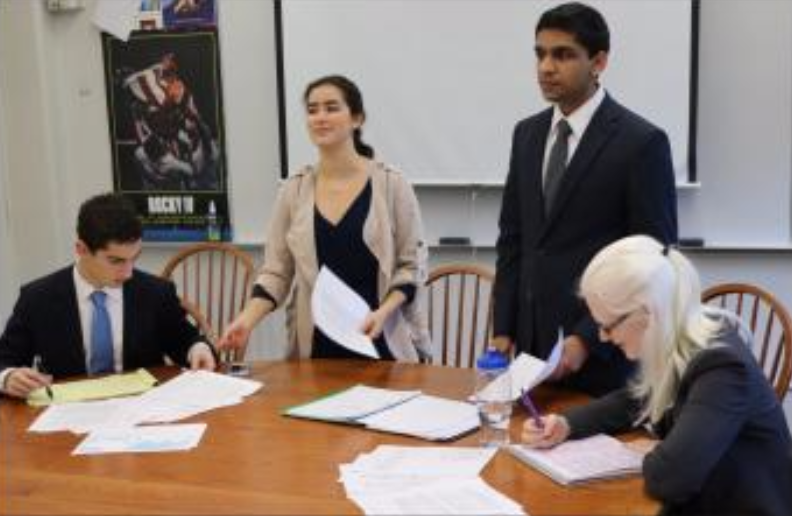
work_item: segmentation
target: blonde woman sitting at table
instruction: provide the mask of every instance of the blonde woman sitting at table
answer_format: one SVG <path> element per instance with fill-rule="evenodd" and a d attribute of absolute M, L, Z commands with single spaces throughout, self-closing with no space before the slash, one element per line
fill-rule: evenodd
<path fill-rule="evenodd" d="M 630 386 L 560 415 L 541 417 L 542 426 L 528 419 L 521 434 L 526 444 L 541 448 L 599 433 L 619 433 L 647 423 L 658 440 L 643 440 L 632 444 L 647 451 L 642 468 L 648 494 L 662 502 L 662 514 L 713 514 L 792 515 L 792 440 L 781 406 L 751 352 L 751 336 L 733 313 L 701 304 L 699 278 L 692 264 L 678 250 L 670 249 L 646 236 L 631 236 L 607 246 L 594 257 L 582 276 L 580 291 L 600 329 L 601 338 L 612 343 L 640 365 L 639 373 Z"/>

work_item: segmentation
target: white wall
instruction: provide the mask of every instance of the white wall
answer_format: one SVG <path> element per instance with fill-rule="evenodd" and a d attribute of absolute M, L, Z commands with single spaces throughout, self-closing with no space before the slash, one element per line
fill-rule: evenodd
<path fill-rule="evenodd" d="M 746 279 L 767 286 L 792 308 L 792 264 L 790 247 L 792 140 L 792 2 L 785 0 L 702 0 L 701 20 L 698 153 L 700 189 L 679 191 L 681 236 L 703 236 L 710 243 L 750 249 L 734 251 L 697 251 L 691 255 L 702 271 L 705 283 L 729 279 Z M 3 254 L 10 254 L 15 267 L 1 290 L 15 292 L 18 285 L 70 261 L 76 208 L 84 198 L 111 187 L 111 168 L 100 38 L 90 19 L 95 0 L 86 0 L 86 9 L 76 13 L 52 14 L 45 11 L 43 1 L 0 0 L 0 152 L 7 178 L 2 192 L 9 214 L 8 234 L 0 234 Z M 244 211 L 260 230 L 238 236 L 254 252 L 258 250 L 277 183 L 278 157 L 275 65 L 271 5 L 263 0 L 221 0 L 221 46 L 228 142 L 228 163 L 234 216 Z M 418 190 L 430 244 L 442 236 L 468 236 L 481 247 L 472 249 L 433 249 L 432 263 L 460 259 L 493 263 L 500 189 L 481 189 L 422 187 Z M 277 354 L 283 341 L 282 319 L 272 319 L 256 336 L 254 354 Z M 146 245 L 141 267 L 157 272 L 174 246 Z M 755 247 L 781 247 L 779 251 L 753 252 Z M 6 319 L 7 306 L 0 304 L 0 324 Z M 532 69 L 530 48 L 525 57 L 527 73 Z"/>
<path fill-rule="evenodd" d="M 8 206 L 5 193 L 7 189 L 6 168 L 6 152 L 3 135 L 5 130 L 0 119 L 0 320 L 3 320 L 3 315 L 9 313 L 14 300 L 15 290 L 12 286 L 15 281 L 15 273 L 16 267 L 13 261 L 12 240 L 9 227 Z M 4 112 L 2 100 L 0 96 L 0 113 Z M 0 53 L 0 62 L 2 62 L 2 53 Z M 3 72 L 0 68 L 0 77 Z"/>

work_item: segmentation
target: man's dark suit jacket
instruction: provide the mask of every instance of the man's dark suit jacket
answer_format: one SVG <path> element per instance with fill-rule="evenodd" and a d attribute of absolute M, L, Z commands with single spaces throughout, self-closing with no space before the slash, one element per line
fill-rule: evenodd
<path fill-rule="evenodd" d="M 500 217 L 495 302 L 494 335 L 508 335 L 516 341 L 516 349 L 546 359 L 557 337 L 559 327 L 563 327 L 565 335 L 574 334 L 583 338 L 589 349 L 589 358 L 581 369 L 566 381 L 570 386 L 598 395 L 623 385 L 632 368 L 620 350 L 599 341 L 597 328 L 578 294 L 578 282 L 587 264 L 600 249 L 624 236 L 646 233 L 664 243 L 674 243 L 677 238 L 677 224 L 675 180 L 668 138 L 663 131 L 620 105 L 606 95 L 589 123 L 564 174 L 551 212 L 546 218 L 543 207 L 542 174 L 545 148 L 554 111 L 549 109 L 518 123 L 514 131 L 509 174 L 505 186 Z"/>
<path fill-rule="evenodd" d="M 9 367 L 31 366 L 34 356 L 40 356 L 45 370 L 56 378 L 86 374 L 86 360 L 72 267 L 68 267 L 24 286 L 0 341 L 0 371 Z M 202 339 L 198 331 L 186 318 L 173 284 L 146 273 L 136 270 L 131 278 L 123 284 L 123 364 L 125 370 L 162 365 L 164 354 L 180 365 L 186 365 L 186 357 L 190 347 Z"/>

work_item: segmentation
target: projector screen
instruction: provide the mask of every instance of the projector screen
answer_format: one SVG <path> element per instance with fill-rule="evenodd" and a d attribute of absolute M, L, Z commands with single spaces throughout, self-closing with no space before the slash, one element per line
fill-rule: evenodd
<path fill-rule="evenodd" d="M 547 107 L 536 82 L 536 63 L 533 50 L 535 26 L 542 12 L 560 3 L 537 0 L 303 0 L 280 2 L 282 111 L 281 128 L 283 176 L 318 158 L 306 132 L 302 94 L 309 81 L 327 74 L 344 74 L 357 83 L 363 94 L 367 115 L 363 138 L 376 149 L 376 158 L 402 170 L 415 184 L 503 184 L 507 173 L 512 131 L 517 121 Z M 695 84 L 693 72 L 695 41 L 693 0 L 589 0 L 605 17 L 611 32 L 610 62 L 601 79 L 605 89 L 619 102 L 666 130 L 670 138 L 678 183 L 693 181 L 691 143 Z"/>

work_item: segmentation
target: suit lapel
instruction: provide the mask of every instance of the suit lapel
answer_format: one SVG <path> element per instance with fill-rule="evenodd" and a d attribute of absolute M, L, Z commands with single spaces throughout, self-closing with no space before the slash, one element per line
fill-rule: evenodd
<path fill-rule="evenodd" d="M 562 178 L 553 207 L 546 222 L 544 229 L 545 235 L 563 210 L 565 205 L 570 199 L 582 177 L 590 171 L 592 164 L 603 147 L 612 136 L 616 127 L 615 121 L 619 118 L 618 111 L 614 109 L 615 104 L 610 97 L 606 96 L 602 103 L 592 118 Z"/>
<path fill-rule="evenodd" d="M 134 272 L 132 278 L 124 282 L 122 286 L 123 306 L 122 350 L 122 354 L 124 367 L 135 362 L 129 355 L 135 348 L 134 344 L 136 335 L 135 331 L 138 326 L 136 319 L 136 310 L 133 309 L 136 304 L 136 280 L 135 282 Z"/>
<path fill-rule="evenodd" d="M 62 271 L 57 281 L 57 289 L 53 301 L 55 306 L 53 313 L 60 317 L 60 323 L 58 327 L 63 330 L 61 334 L 56 336 L 57 339 L 63 339 L 64 343 L 63 356 L 65 362 L 69 364 L 68 370 L 81 371 L 86 371 L 86 359 L 83 332 L 77 301 L 76 289 L 73 276 L 73 267 L 68 267 Z"/>
<path fill-rule="evenodd" d="M 529 195 L 525 204 L 522 208 L 525 212 L 524 219 L 534 226 L 525 235 L 539 235 L 545 224 L 543 182 L 543 175 L 544 153 L 552 119 L 552 109 L 548 109 L 543 113 L 527 136 L 527 141 L 524 146 L 528 151 L 525 158 L 528 164 L 527 170 L 533 172 L 526 175 L 525 179 L 526 183 L 525 188 Z"/>

